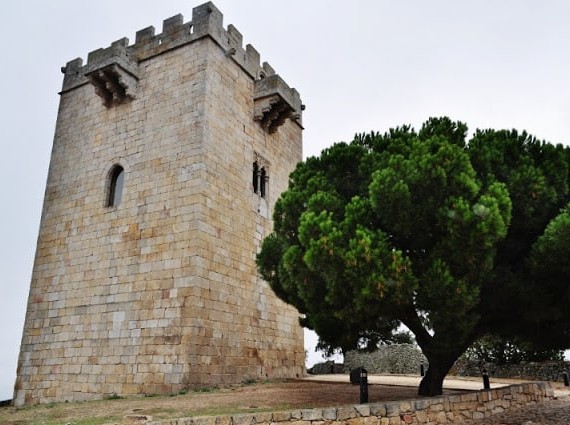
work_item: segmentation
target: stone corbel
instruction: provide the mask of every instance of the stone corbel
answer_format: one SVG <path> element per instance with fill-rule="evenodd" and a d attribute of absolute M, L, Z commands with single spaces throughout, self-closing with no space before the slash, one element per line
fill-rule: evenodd
<path fill-rule="evenodd" d="M 254 105 L 254 120 L 259 121 L 263 128 L 270 133 L 274 133 L 280 125 L 284 123 L 286 119 L 293 115 L 293 110 L 281 96 L 276 95 L 256 100 Z"/>
<path fill-rule="evenodd" d="M 84 74 L 95 88 L 96 94 L 102 98 L 105 106 L 110 107 L 135 98 L 137 84 L 138 82 L 138 64 L 136 60 L 130 53 L 127 38 L 123 38 L 112 43 L 110 47 L 93 51 L 89 55 L 87 64 L 84 69 Z"/>
<path fill-rule="evenodd" d="M 119 64 L 113 63 L 101 68 L 97 69 L 87 74 L 87 76 L 95 88 L 96 93 L 103 99 L 103 103 L 108 107 L 122 103 L 127 100 L 135 99 L 135 91 L 137 83 L 137 78 L 125 70 Z"/>
<path fill-rule="evenodd" d="M 300 120 L 302 106 L 298 94 L 294 89 L 290 89 L 282 79 L 277 75 L 273 75 L 268 77 L 260 79 L 255 82 L 254 97 L 254 120 L 258 121 L 263 128 L 270 133 L 274 133 L 288 118 L 298 121 Z"/>

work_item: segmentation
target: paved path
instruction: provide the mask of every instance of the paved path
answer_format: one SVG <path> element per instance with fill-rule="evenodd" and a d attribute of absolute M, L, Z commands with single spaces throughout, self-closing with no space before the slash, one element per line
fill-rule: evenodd
<path fill-rule="evenodd" d="M 368 383 L 373 384 L 408 386 L 418 387 L 421 380 L 421 376 L 409 375 L 376 375 L 368 374 Z M 444 389 L 472 390 L 474 391 L 483 389 L 483 384 L 482 379 L 467 377 L 449 377 L 444 380 L 443 385 Z M 349 374 L 324 374 L 322 375 L 311 375 L 303 379 L 313 381 L 338 382 L 350 382 Z M 491 388 L 497 388 L 529 381 L 510 379 L 495 379 L 491 378 L 490 384 Z M 570 396 L 570 387 L 565 387 L 561 385 L 553 385 L 554 393 L 556 397 L 561 397 Z"/>
<path fill-rule="evenodd" d="M 393 385 L 418 387 L 421 380 L 421 376 L 407 375 L 376 375 L 368 374 L 368 380 L 369 384 Z M 483 388 L 482 380 L 470 379 L 445 378 L 443 387 L 447 389 L 479 390 Z M 348 374 L 324 374 L 322 375 L 312 375 L 303 379 L 314 381 L 339 382 L 351 382 Z M 496 388 L 509 385 L 514 382 L 508 382 L 502 381 L 501 383 L 495 382 L 491 382 L 491 388 Z"/>

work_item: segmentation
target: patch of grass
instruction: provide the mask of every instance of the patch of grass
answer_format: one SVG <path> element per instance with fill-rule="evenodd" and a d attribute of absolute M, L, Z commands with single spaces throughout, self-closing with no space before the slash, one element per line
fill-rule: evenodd
<path fill-rule="evenodd" d="M 183 410 L 178 412 L 183 414 L 179 417 L 208 416 L 217 416 L 238 414 L 245 413 L 256 413 L 291 410 L 292 406 L 285 404 L 268 407 L 225 406 L 204 408 L 197 409 Z M 160 417 L 160 412 L 158 410 L 152 415 L 157 419 L 163 419 L 168 418 L 171 416 Z"/>
<path fill-rule="evenodd" d="M 107 417 L 88 418 L 77 420 L 72 421 L 73 425 L 101 425 L 111 423 L 121 423 L 121 418 L 114 416 L 110 416 Z M 54 425 L 59 425 L 62 423 L 60 422 L 54 422 Z"/>
<path fill-rule="evenodd" d="M 199 393 L 207 393 L 217 391 L 219 388 L 216 386 L 208 387 L 207 385 L 206 387 L 202 387 L 194 389 L 193 391 Z"/>
<path fill-rule="evenodd" d="M 114 393 L 108 396 L 104 398 L 107 400 L 119 400 L 125 398 L 121 396 L 120 396 L 115 393 Z"/>
<path fill-rule="evenodd" d="M 101 425 L 111 423 L 120 423 L 121 417 L 112 413 L 97 416 L 95 413 L 91 412 L 90 405 L 84 402 L 77 402 L 75 403 L 51 403 L 21 407 L 10 407 L 0 411 L 0 424 L 5 425 L 59 425 L 69 423 L 76 425 Z M 75 412 L 77 409 L 81 409 L 80 413 Z"/>
<path fill-rule="evenodd" d="M 145 414 L 151 415 L 154 419 L 169 419 L 178 414 L 179 410 L 175 409 L 176 408 L 160 407 L 154 407 L 156 408 L 151 408 L 145 411 Z"/>
<path fill-rule="evenodd" d="M 177 393 L 170 394 L 170 397 L 175 397 L 184 395 L 188 394 L 189 390 L 186 388 L 181 390 Z"/>
<path fill-rule="evenodd" d="M 197 416 L 225 415 L 287 410 L 301 406 L 297 401 L 291 402 L 287 397 L 289 383 L 282 382 L 280 395 L 274 398 L 275 403 L 256 401 L 257 386 L 268 385 L 269 381 L 261 380 L 257 382 L 246 382 L 229 388 L 213 386 L 182 390 L 173 398 L 167 395 L 161 396 L 154 394 L 141 395 L 137 397 L 119 397 L 113 394 L 102 400 L 63 403 L 53 403 L 21 407 L 17 408 L 12 406 L 0 408 L 0 425 L 61 425 L 69 423 L 75 425 L 99 425 L 125 422 L 125 415 L 133 413 L 149 415 L 158 420 Z M 266 390 L 273 391 L 274 387 Z"/>

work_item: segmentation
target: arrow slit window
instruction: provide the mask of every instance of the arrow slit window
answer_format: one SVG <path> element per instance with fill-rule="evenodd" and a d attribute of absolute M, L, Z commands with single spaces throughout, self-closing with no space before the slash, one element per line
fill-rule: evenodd
<path fill-rule="evenodd" d="M 110 175 L 107 197 L 107 207 L 114 207 L 120 204 L 122 197 L 124 178 L 124 169 L 119 165 L 117 165 L 112 168 Z"/>

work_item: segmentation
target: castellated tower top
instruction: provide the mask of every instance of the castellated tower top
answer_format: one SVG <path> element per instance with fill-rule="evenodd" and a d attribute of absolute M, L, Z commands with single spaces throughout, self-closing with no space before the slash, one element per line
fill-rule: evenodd
<path fill-rule="evenodd" d="M 110 47 L 98 49 L 89 53 L 87 64 L 83 66 L 83 61 L 80 57 L 67 63 L 62 69 L 64 76 L 62 93 L 69 91 L 82 85 L 91 83 L 107 107 L 135 98 L 137 94 L 138 68 L 140 63 L 153 57 L 194 42 L 205 37 L 211 37 L 225 52 L 226 56 L 230 57 L 248 74 L 255 80 L 254 95 L 254 117 L 268 132 L 273 133 L 288 117 L 302 127 L 302 112 L 304 108 L 297 90 L 288 86 L 267 62 L 261 64 L 259 52 L 251 45 L 242 46 L 242 35 L 231 23 L 225 30 L 223 26 L 223 15 L 211 1 L 193 8 L 192 21 L 184 23 L 183 16 L 179 14 L 163 21 L 162 33 L 156 34 L 153 25 L 137 32 L 135 43 L 130 46 L 128 38 L 123 38 L 112 43 Z"/>
<path fill-rule="evenodd" d="M 258 273 L 255 259 L 264 239 L 273 231 L 272 213 L 279 197 L 287 188 L 290 174 L 302 159 L 302 103 L 298 92 L 287 85 L 266 62 L 260 66 L 259 53 L 251 46 L 242 47 L 242 35 L 231 25 L 223 29 L 221 12 L 210 2 L 193 9 L 192 21 L 185 24 L 180 14 L 165 20 L 160 35 L 151 27 L 138 31 L 133 45 L 126 37 L 89 54 L 85 65 L 81 58 L 69 62 L 62 70 L 64 74 L 32 276 L 13 398 L 15 405 L 100 399 L 114 395 L 176 394 L 185 389 L 238 384 L 247 380 L 293 378 L 305 374 L 303 338 L 298 311 L 278 298 Z"/>

